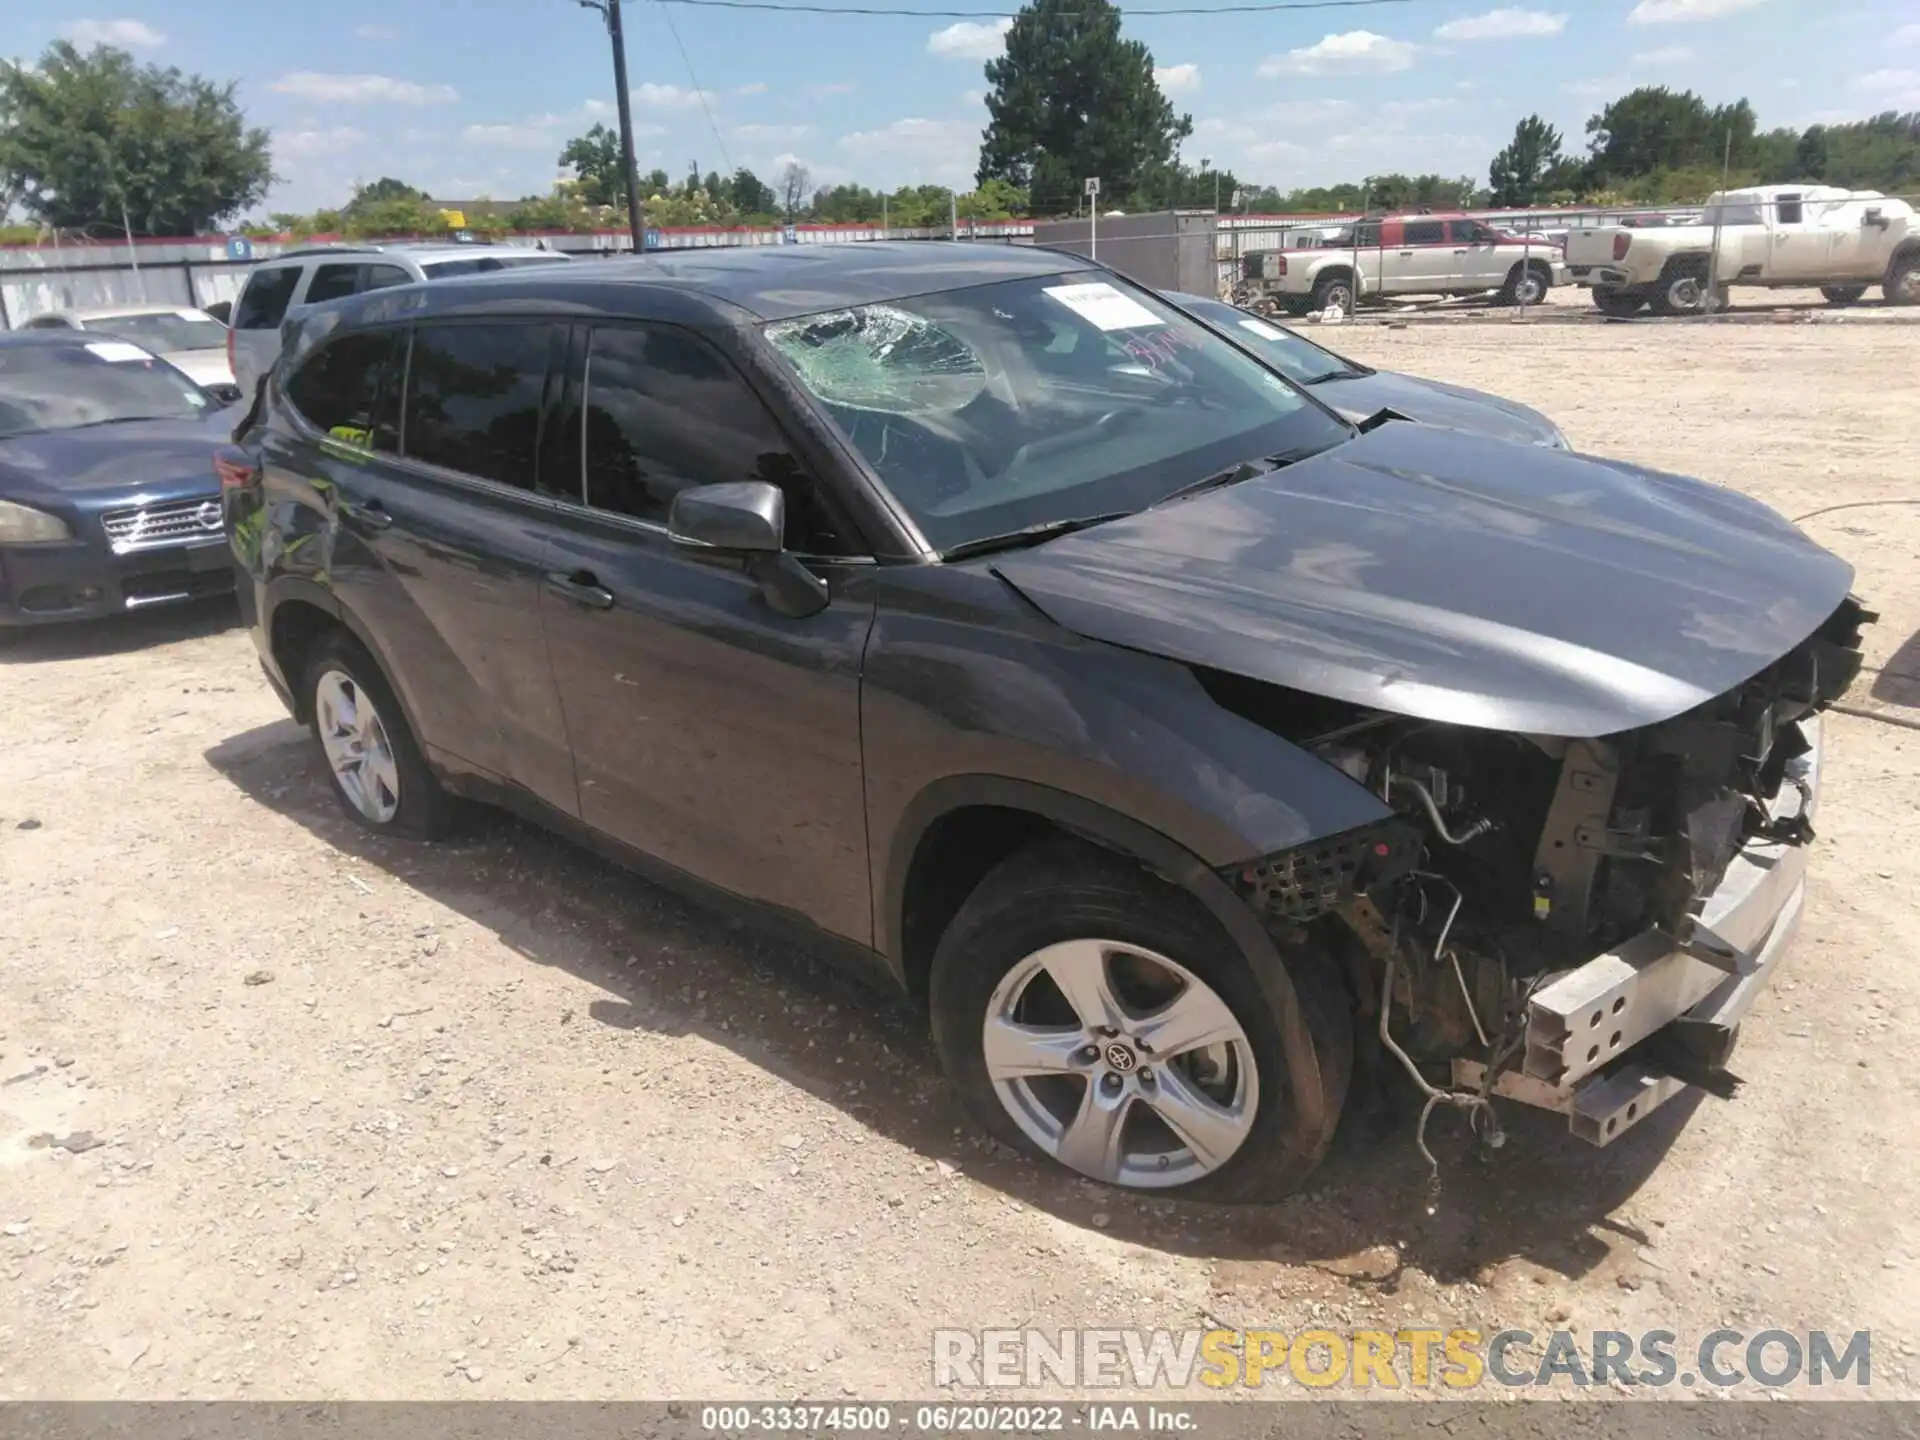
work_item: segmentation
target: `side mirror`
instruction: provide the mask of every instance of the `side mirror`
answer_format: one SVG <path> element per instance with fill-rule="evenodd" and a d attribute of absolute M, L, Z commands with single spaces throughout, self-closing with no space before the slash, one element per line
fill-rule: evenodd
<path fill-rule="evenodd" d="M 1868 207 L 1865 212 L 1862 223 L 1864 227 L 1886 228 L 1888 224 L 1881 207 Z"/>
<path fill-rule="evenodd" d="M 774 484 L 756 481 L 723 483 L 693 487 L 676 494 L 670 506 L 668 524 L 670 539 L 677 545 L 743 560 L 746 572 L 756 581 L 770 608 L 790 618 L 803 619 L 824 609 L 830 601 L 829 585 L 784 550 L 784 493 Z"/>
<path fill-rule="evenodd" d="M 697 486 L 678 492 L 671 503 L 668 522 L 669 536 L 678 545 L 752 554 L 779 553 L 784 543 L 784 494 L 775 486 L 765 482 L 737 482 Z"/>

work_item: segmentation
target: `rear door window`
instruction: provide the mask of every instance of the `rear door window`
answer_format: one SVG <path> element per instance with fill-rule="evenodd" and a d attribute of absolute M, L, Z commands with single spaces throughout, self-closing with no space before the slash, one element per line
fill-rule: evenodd
<path fill-rule="evenodd" d="M 413 277 L 403 268 L 389 264 L 374 264 L 364 267 L 361 285 L 362 292 L 412 283 Z"/>
<path fill-rule="evenodd" d="M 251 276 L 233 312 L 232 328 L 239 330 L 276 330 L 282 322 L 299 282 L 301 272 L 297 264 L 256 270 Z"/>
<path fill-rule="evenodd" d="M 536 489 L 542 401 L 547 374 L 565 340 L 566 327 L 554 323 L 432 323 L 415 328 L 409 368 L 405 412 L 405 452 L 408 458 L 521 489 Z"/>
<path fill-rule="evenodd" d="M 333 438 L 376 451 L 392 454 L 398 450 L 398 416 L 406 352 L 406 332 L 400 328 L 347 334 L 331 342 L 305 361 L 286 384 L 287 396 L 304 419 Z"/>
<path fill-rule="evenodd" d="M 359 285 L 364 266 L 359 264 L 344 264 L 337 263 L 318 266 L 309 283 L 303 304 L 317 304 L 343 298 L 354 294 Z"/>
<path fill-rule="evenodd" d="M 1438 244 L 1444 242 L 1445 232 L 1443 223 L 1438 221 L 1409 221 L 1404 223 L 1403 234 L 1403 244 L 1410 246 Z"/>

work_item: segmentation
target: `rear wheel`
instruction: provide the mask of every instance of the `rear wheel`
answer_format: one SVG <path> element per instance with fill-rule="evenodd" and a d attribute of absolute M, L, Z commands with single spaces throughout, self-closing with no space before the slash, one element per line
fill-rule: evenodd
<path fill-rule="evenodd" d="M 1857 302 L 1866 294 L 1867 285 L 1848 285 L 1846 286 L 1821 286 L 1821 293 L 1828 302 L 1835 304 L 1851 304 Z"/>
<path fill-rule="evenodd" d="M 1106 1184 L 1215 1200 L 1268 1200 L 1299 1186 L 1325 1153 L 1344 1101 L 1352 1066 L 1352 1020 L 1343 996 L 1318 980 L 1297 986 L 1303 1023 L 1296 1029 L 1319 1094 L 1294 1094 L 1281 1018 L 1230 939 L 1193 897 L 1081 842 L 1048 842 L 1003 861 L 969 898 L 940 942 L 930 976 L 932 1023 L 943 1065 L 977 1120 L 998 1139 Z"/>
<path fill-rule="evenodd" d="M 1352 281 L 1344 276 L 1323 277 L 1315 286 L 1313 296 L 1313 309 L 1321 311 L 1337 309 L 1344 314 L 1354 314 L 1356 294 Z"/>
<path fill-rule="evenodd" d="M 1682 264 L 1669 268 L 1657 284 L 1653 298 L 1655 312 L 1666 315 L 1691 315 L 1705 313 L 1707 308 L 1707 276 L 1704 264 Z"/>
<path fill-rule="evenodd" d="M 334 631 L 319 641 L 305 669 L 304 696 L 312 728 L 338 801 L 351 819 L 370 831 L 428 839 L 444 832 L 452 817 L 453 802 L 431 772 L 380 669 L 366 649 L 344 631 Z"/>

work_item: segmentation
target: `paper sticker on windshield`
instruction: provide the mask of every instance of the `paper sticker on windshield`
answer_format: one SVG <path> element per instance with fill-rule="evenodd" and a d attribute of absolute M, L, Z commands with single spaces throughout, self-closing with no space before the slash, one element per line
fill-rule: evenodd
<path fill-rule="evenodd" d="M 1284 339 L 1284 333 L 1276 327 L 1257 319 L 1248 318 L 1238 321 L 1240 327 L 1265 340 L 1276 341 Z"/>
<path fill-rule="evenodd" d="M 1163 325 L 1163 321 L 1140 303 L 1108 283 L 1095 282 L 1047 288 L 1044 293 L 1073 311 L 1103 331 L 1109 331 Z"/>
<path fill-rule="evenodd" d="M 102 360 L 118 363 L 133 362 L 145 362 L 151 358 L 148 353 L 139 347 L 123 341 L 103 341 L 86 343 L 85 349 Z"/>
<path fill-rule="evenodd" d="M 205 318 L 202 311 L 190 309 L 182 309 L 174 312 L 179 319 L 196 322 Z"/>

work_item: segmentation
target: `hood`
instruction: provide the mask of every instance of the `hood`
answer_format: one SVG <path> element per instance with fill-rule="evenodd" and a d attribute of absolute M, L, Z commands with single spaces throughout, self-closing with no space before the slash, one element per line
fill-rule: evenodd
<path fill-rule="evenodd" d="M 88 506 L 142 496 L 154 501 L 218 493 L 219 486 L 212 468 L 213 453 L 228 437 L 232 420 L 222 424 L 219 411 L 202 419 L 137 421 L 25 435 L 0 440 L 0 496 L 35 503 L 46 500 Z"/>
<path fill-rule="evenodd" d="M 1810 635 L 1848 596 L 1853 570 L 1758 502 L 1706 483 L 1554 450 L 1491 441 L 1458 431 L 1393 423 L 1268 475 L 1171 503 L 996 560 L 994 570 L 1061 626 L 1087 637 L 1390 712 L 1475 727 L 1565 737 L 1595 737 L 1655 723 L 1690 709 L 1748 679 Z"/>
<path fill-rule="evenodd" d="M 234 384 L 234 376 L 224 349 L 201 349 L 164 354 L 163 358 L 185 374 L 198 385 L 206 386 Z"/>
<path fill-rule="evenodd" d="M 1495 438 L 1559 447 L 1560 433 L 1547 417 L 1528 407 L 1479 391 L 1387 372 L 1377 373 L 1349 379 L 1327 380 L 1309 388 L 1322 400 L 1356 423 L 1386 407 L 1421 423 L 1465 430 Z"/>

